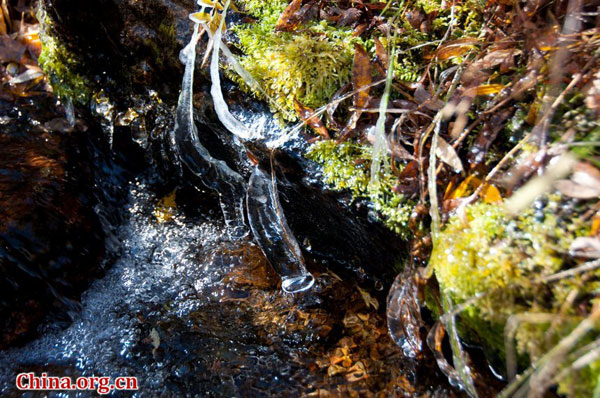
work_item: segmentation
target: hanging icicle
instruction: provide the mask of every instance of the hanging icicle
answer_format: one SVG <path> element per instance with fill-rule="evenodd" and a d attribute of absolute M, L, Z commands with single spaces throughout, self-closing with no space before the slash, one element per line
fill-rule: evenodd
<path fill-rule="evenodd" d="M 197 22 L 194 27 L 194 32 L 189 44 L 183 49 L 180 55 L 181 60 L 185 65 L 185 69 L 180 96 L 177 109 L 175 127 L 172 136 L 176 153 L 182 164 L 186 166 L 194 175 L 198 176 L 207 187 L 219 192 L 220 202 L 226 224 L 230 229 L 232 236 L 237 237 L 245 235 L 247 230 L 244 223 L 243 201 L 245 194 L 246 183 L 243 177 L 229 167 L 224 161 L 213 158 L 204 146 L 199 141 L 197 129 L 194 122 L 193 91 L 194 72 L 196 59 L 196 48 L 200 35 L 198 31 L 199 26 Z"/>
<path fill-rule="evenodd" d="M 256 166 L 251 176 L 247 194 L 247 206 L 249 223 L 256 241 L 273 267 L 282 278 L 282 288 L 285 292 L 294 293 L 305 291 L 311 288 L 314 283 L 314 277 L 306 269 L 304 259 L 298 243 L 287 223 L 279 199 L 274 172 L 270 175 L 264 172 L 260 167 Z"/>

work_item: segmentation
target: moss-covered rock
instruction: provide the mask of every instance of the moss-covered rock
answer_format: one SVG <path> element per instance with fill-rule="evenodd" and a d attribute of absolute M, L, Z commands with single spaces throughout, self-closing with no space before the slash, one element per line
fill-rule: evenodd
<path fill-rule="evenodd" d="M 478 296 L 461 315 L 460 330 L 463 338 L 480 344 L 502 361 L 505 356 L 505 325 L 509 319 L 518 320 L 515 334 L 516 348 L 525 363 L 539 359 L 576 328 L 589 314 L 595 300 L 589 297 L 600 288 L 598 281 L 600 273 L 596 272 L 584 279 L 579 277 L 557 279 L 545 284 L 543 279 L 577 265 L 568 254 L 570 245 L 576 237 L 586 232 L 578 218 L 561 218 L 564 202 L 552 196 L 542 210 L 531 209 L 514 218 L 509 217 L 502 206 L 480 203 L 467 207 L 464 216 L 454 215 L 449 221 L 437 240 L 430 260 L 442 291 L 449 294 L 456 303 L 463 303 Z M 599 375 L 597 363 L 594 362 L 559 383 L 559 389 L 571 397 L 583 397 L 597 386 Z M 575 347 L 580 348 L 593 338 L 587 335 Z M 565 367 L 570 362 L 562 356 L 560 367 Z M 600 331 L 598 327 L 590 333 L 598 338 Z M 575 386 L 571 383 L 575 378 L 580 383 Z"/>
<path fill-rule="evenodd" d="M 408 238 L 410 234 L 408 223 L 414 203 L 403 196 L 393 191 L 395 179 L 389 168 L 385 168 L 378 183 L 371 183 L 370 168 L 373 149 L 369 146 L 348 142 L 337 144 L 332 140 L 317 142 L 307 154 L 307 157 L 322 165 L 324 181 L 337 190 L 349 190 L 355 198 L 368 198 L 387 226 L 404 238 Z"/>
<path fill-rule="evenodd" d="M 43 44 L 41 53 L 39 57 L 39 64 L 49 77 L 55 94 L 62 98 L 68 98 L 77 104 L 86 104 L 91 97 L 92 90 L 90 86 L 90 82 L 88 78 L 76 72 L 81 68 L 81 64 L 71 52 L 50 33 L 52 29 L 53 22 L 47 17 L 43 11 L 39 11 L 38 17 L 42 23 L 42 29 L 40 33 L 40 38 Z"/>
<path fill-rule="evenodd" d="M 289 2 L 282 0 L 273 0 L 265 1 L 245 0 L 239 2 L 243 9 L 258 20 L 254 23 L 239 25 L 232 28 L 239 38 L 239 45 L 245 55 L 241 58 L 241 63 L 261 85 L 269 98 L 260 92 L 253 92 L 258 98 L 269 101 L 273 111 L 286 120 L 296 120 L 294 109 L 294 98 L 307 107 L 317 108 L 328 102 L 336 91 L 350 80 L 352 67 L 352 40 L 352 30 L 345 28 L 333 28 L 324 21 L 310 23 L 303 27 L 301 32 L 276 32 L 275 27 L 281 14 Z M 242 79 L 233 73 L 229 75 L 244 87 L 246 87 Z"/>

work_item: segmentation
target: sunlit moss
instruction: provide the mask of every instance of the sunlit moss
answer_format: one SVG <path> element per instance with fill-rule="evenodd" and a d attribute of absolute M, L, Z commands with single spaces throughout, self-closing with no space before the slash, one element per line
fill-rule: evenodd
<path fill-rule="evenodd" d="M 370 179 L 371 151 L 370 147 L 348 142 L 337 144 L 332 140 L 316 142 L 306 156 L 323 166 L 323 179 L 335 189 L 340 190 L 349 190 L 355 198 L 366 198 L 370 200 L 373 206 L 387 226 L 405 238 L 409 236 L 408 222 L 414 203 L 393 192 L 393 187 L 396 179 L 389 170 L 385 170 L 381 176 L 379 184 L 371 184 Z"/>
<path fill-rule="evenodd" d="M 556 322 L 532 322 L 531 316 L 525 317 L 515 336 L 518 353 L 531 361 L 538 359 L 572 331 L 585 317 L 585 311 L 590 311 L 591 303 L 585 300 L 578 306 L 564 306 L 570 296 L 583 297 L 598 291 L 600 273 L 591 280 L 584 282 L 579 278 L 564 278 L 549 284 L 543 284 L 540 280 L 574 265 L 567 254 L 571 243 L 575 238 L 586 233 L 575 216 L 566 220 L 560 218 L 560 208 L 564 203 L 551 196 L 542 210 L 529 210 L 515 218 L 508 217 L 502 206 L 482 203 L 469 206 L 462 217 L 457 215 L 451 218 L 436 243 L 430 260 L 442 290 L 449 294 L 459 304 L 481 294 L 461 315 L 461 332 L 466 339 L 475 340 L 500 356 L 504 355 L 504 327 L 510 316 L 521 314 L 555 314 Z M 572 377 L 585 378 L 590 383 L 570 390 L 568 396 L 581 398 L 583 391 L 593 389 L 600 374 L 596 365 L 590 365 Z M 570 383 L 562 382 L 558 386 L 566 392 Z M 577 346 L 582 346 L 587 341 L 581 341 Z M 597 338 L 600 330 L 595 330 Z"/>
<path fill-rule="evenodd" d="M 301 31 L 295 33 L 275 32 L 275 26 L 288 1 L 271 0 L 262 2 L 252 1 L 243 1 L 239 2 L 243 9 L 258 20 L 254 23 L 239 25 L 232 28 L 239 38 L 239 46 L 245 55 L 241 59 L 241 63 L 261 85 L 267 94 L 283 112 L 278 115 L 290 120 L 295 120 L 294 98 L 304 105 L 314 108 L 321 106 L 328 102 L 336 91 L 350 80 L 351 74 L 353 51 L 351 33 L 350 29 L 334 28 L 323 22 L 313 22 L 302 27 Z M 245 87 L 244 81 L 232 72 L 231 77 Z M 253 92 L 258 98 L 266 99 L 261 92 Z M 277 111 L 276 107 L 272 105 L 273 111 Z"/>
<path fill-rule="evenodd" d="M 41 10 L 38 14 L 39 21 L 42 21 L 40 35 L 40 39 L 42 43 L 42 49 L 39 59 L 39 65 L 46 73 L 50 79 L 54 92 L 60 97 L 70 98 L 74 103 L 85 104 L 89 101 L 91 94 L 90 84 L 89 80 L 78 73 L 74 72 L 79 67 L 79 63 L 76 59 L 63 44 L 59 43 L 49 32 L 52 23 Z"/>

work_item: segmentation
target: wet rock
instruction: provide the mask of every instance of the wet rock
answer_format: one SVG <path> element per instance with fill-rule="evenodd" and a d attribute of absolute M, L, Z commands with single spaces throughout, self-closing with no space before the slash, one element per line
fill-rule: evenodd
<path fill-rule="evenodd" d="M 38 323 L 51 311 L 60 318 L 69 319 L 65 315 L 77 309 L 76 301 L 92 277 L 100 273 L 104 250 L 102 229 L 93 208 L 94 202 L 90 190 L 92 180 L 86 152 L 85 126 L 81 123 L 71 126 L 63 117 L 64 111 L 56 100 L 46 95 L 32 99 L 21 98 L 14 103 L 0 102 L 0 114 L 4 115 L 0 124 L 0 317 L 3 321 L 0 327 L 0 348 L 22 342 L 35 334 Z"/>
<path fill-rule="evenodd" d="M 190 173 L 179 173 L 168 136 L 171 129 L 183 73 L 179 52 L 190 39 L 192 26 L 187 15 L 196 8 L 193 0 L 156 0 L 141 2 L 118 0 L 101 0 L 93 2 L 89 7 L 80 7 L 75 0 L 43 0 L 42 4 L 46 17 L 43 22 L 47 35 L 65 47 L 78 64 L 69 66 L 74 72 L 84 75 L 90 83 L 90 90 L 107 97 L 115 107 L 112 118 L 117 114 L 125 115 L 128 109 L 147 108 L 149 112 L 137 112 L 145 129 L 144 148 L 168 179 L 181 178 L 176 182 L 182 186 L 188 184 L 203 185 Z M 290 147 L 277 152 L 275 162 L 277 167 L 283 206 L 288 220 L 304 251 L 312 253 L 340 273 L 348 272 L 369 279 L 390 282 L 404 254 L 404 243 L 378 223 L 369 220 L 368 209 L 349 205 L 350 201 L 343 195 L 329 192 L 313 178 L 317 173 L 312 163 L 302 158 L 300 149 Z M 267 161 L 271 151 L 263 144 L 241 145 L 219 123 L 212 108 L 206 71 L 197 71 L 194 88 L 197 125 L 202 143 L 215 158 L 222 159 L 248 179 L 250 163 L 245 155 L 248 148 L 260 161 Z M 242 109 L 247 119 L 264 117 L 255 100 L 243 94 L 232 84 L 226 84 L 225 92 L 232 108 Z M 123 139 L 139 141 L 140 131 L 132 126 L 120 126 L 113 131 Z"/>

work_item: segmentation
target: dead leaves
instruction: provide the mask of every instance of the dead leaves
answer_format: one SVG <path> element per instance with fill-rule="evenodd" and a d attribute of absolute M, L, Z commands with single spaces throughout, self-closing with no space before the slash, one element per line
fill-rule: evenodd
<path fill-rule="evenodd" d="M 369 96 L 370 88 L 364 88 L 370 86 L 372 82 L 370 58 L 364 47 L 359 44 L 355 44 L 354 60 L 353 64 L 352 85 L 355 93 L 353 97 L 353 104 L 355 109 L 349 119 L 348 122 L 340 134 L 340 140 L 344 140 L 356 127 L 356 125 L 362 113 L 362 109 L 365 109 L 369 101 Z"/>
<path fill-rule="evenodd" d="M 574 167 L 573 172 L 569 179 L 558 180 L 554 184 L 555 188 L 565 196 L 578 199 L 592 199 L 600 197 L 600 170 L 589 164 L 584 162 L 578 162 Z"/>
<path fill-rule="evenodd" d="M 475 48 L 480 41 L 476 38 L 469 38 L 467 37 L 448 42 L 435 51 L 432 57 L 439 61 L 445 61 L 457 57 L 464 55 L 471 50 Z"/>
<path fill-rule="evenodd" d="M 327 129 L 318 116 L 314 116 L 314 110 L 308 107 L 303 106 L 300 102 L 294 99 L 294 107 L 297 114 L 303 122 L 310 126 L 315 132 L 324 139 L 330 139 L 329 133 Z"/>
<path fill-rule="evenodd" d="M 442 137 L 438 137 L 436 152 L 436 156 L 445 163 L 452 167 L 456 173 L 460 173 L 464 170 L 460 159 L 454 148 L 446 141 Z"/>
<path fill-rule="evenodd" d="M 299 25 L 300 21 L 295 14 L 299 11 L 303 0 L 293 0 L 286 8 L 280 17 L 275 27 L 275 31 L 289 32 L 295 30 L 298 25 Z"/>

